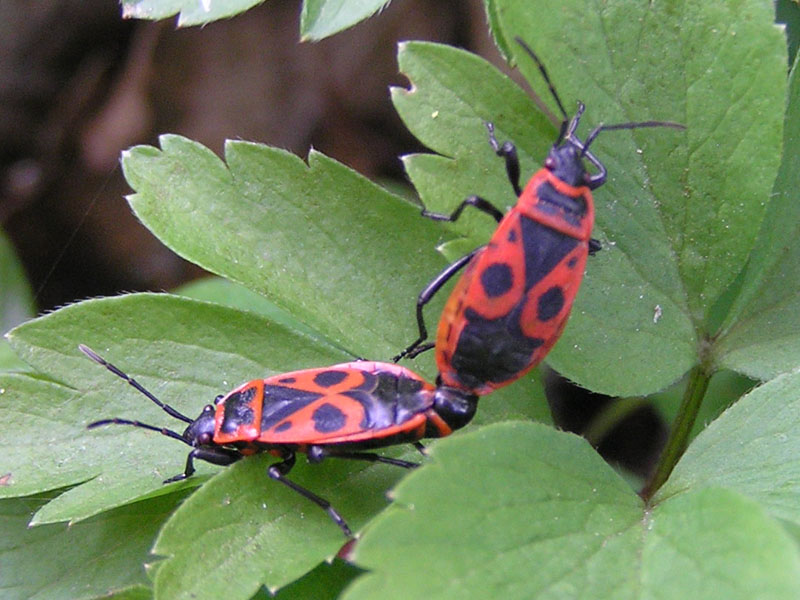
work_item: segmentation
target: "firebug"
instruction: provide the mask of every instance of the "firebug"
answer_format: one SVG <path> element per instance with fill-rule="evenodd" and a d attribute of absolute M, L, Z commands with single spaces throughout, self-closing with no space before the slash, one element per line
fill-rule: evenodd
<path fill-rule="evenodd" d="M 495 218 L 500 223 L 488 243 L 448 266 L 419 294 L 416 309 L 419 338 L 394 358 L 395 362 L 435 347 L 436 361 L 442 385 L 483 395 L 518 379 L 539 363 L 560 337 L 582 280 L 588 255 L 600 250 L 601 244 L 591 237 L 595 216 L 592 192 L 606 181 L 607 169 L 588 149 L 601 131 L 650 127 L 669 127 L 683 129 L 683 125 L 659 120 L 596 126 L 583 141 L 575 134 L 586 106 L 580 103 L 574 117 L 569 118 L 542 62 L 525 42 L 515 38 L 527 54 L 534 60 L 563 116 L 559 134 L 542 167 L 531 178 L 523 189 L 520 184 L 520 167 L 515 145 L 510 142 L 498 143 L 492 123 L 486 123 L 491 147 L 505 162 L 506 172 L 519 201 L 505 215 L 487 200 L 478 196 L 469 196 L 449 215 L 422 210 L 422 216 L 441 221 L 456 221 L 466 207 L 471 206 Z M 439 289 L 465 266 L 464 272 L 451 293 L 440 320 L 435 344 L 426 342 L 428 335 L 422 310 Z M 591 174 L 583 162 L 588 161 L 597 171 Z"/>
<path fill-rule="evenodd" d="M 391 363 L 359 361 L 286 373 L 244 383 L 204 407 L 196 419 L 189 418 L 157 398 L 134 379 L 82 344 L 79 349 L 90 358 L 126 381 L 172 417 L 188 424 L 183 433 L 133 420 L 117 418 L 99 420 L 87 425 L 90 429 L 111 424 L 132 426 L 158 432 L 191 447 L 183 472 L 167 479 L 164 484 L 189 478 L 195 471 L 194 461 L 198 459 L 217 465 L 228 465 L 250 454 L 267 452 L 281 459 L 267 468 L 269 477 L 287 486 L 322 508 L 349 538 L 353 535 L 349 526 L 328 501 L 287 478 L 296 461 L 296 453 L 306 453 L 310 462 L 317 463 L 328 457 L 363 460 L 413 468 L 415 463 L 364 451 L 404 443 L 414 443 L 420 450 L 419 439 L 444 437 L 469 423 L 476 412 L 477 396 L 464 390 L 432 385 L 407 368 Z"/>

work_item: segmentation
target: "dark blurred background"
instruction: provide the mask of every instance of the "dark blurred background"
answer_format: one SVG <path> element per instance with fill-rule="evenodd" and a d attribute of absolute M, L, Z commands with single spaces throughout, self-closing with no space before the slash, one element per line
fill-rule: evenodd
<path fill-rule="evenodd" d="M 42 0 L 36 3 L 2 0 L 0 14 L 0 224 L 15 244 L 34 288 L 39 309 L 44 311 L 77 299 L 126 291 L 170 289 L 203 273 L 174 255 L 137 223 L 123 197 L 129 191 L 118 165 L 121 150 L 142 143 L 157 145 L 157 134 L 169 132 L 191 137 L 221 154 L 225 138 L 250 140 L 281 147 L 304 157 L 311 146 L 373 178 L 404 179 L 398 155 L 421 149 L 393 111 L 387 87 L 405 83 L 396 66 L 396 43 L 408 39 L 436 40 L 476 51 L 502 64 L 487 34 L 482 3 L 476 0 L 403 0 L 355 27 L 318 43 L 298 43 L 300 1 L 272 0 L 234 18 L 205 26 L 176 30 L 174 19 L 157 23 L 122 20 L 117 0 Z"/>

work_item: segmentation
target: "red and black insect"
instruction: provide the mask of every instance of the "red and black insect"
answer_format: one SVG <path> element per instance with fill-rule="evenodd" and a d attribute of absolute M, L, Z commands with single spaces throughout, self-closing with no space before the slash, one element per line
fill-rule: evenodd
<path fill-rule="evenodd" d="M 441 383 L 483 395 L 512 382 L 525 374 L 543 359 L 561 335 L 583 277 L 587 256 L 601 249 L 600 243 L 590 237 L 595 219 L 592 192 L 606 181 L 607 169 L 588 149 L 601 131 L 650 127 L 685 128 L 680 124 L 657 121 L 634 122 L 596 126 L 582 143 L 575 133 L 586 106 L 579 102 L 576 114 L 570 119 L 543 65 L 534 52 L 520 38 L 515 39 L 536 63 L 563 116 L 560 132 L 541 169 L 534 174 L 523 190 L 520 185 L 520 168 L 515 146 L 510 142 L 498 143 L 492 123 L 487 123 L 490 143 L 497 155 L 504 158 L 507 175 L 518 198 L 516 205 L 505 215 L 488 201 L 478 196 L 467 197 L 450 215 L 422 211 L 422 216 L 441 221 L 456 221 L 468 205 L 494 217 L 500 223 L 488 244 L 473 251 L 445 269 L 419 295 L 416 308 L 419 338 L 395 358 L 412 357 L 435 346 Z M 422 309 L 443 285 L 465 266 L 465 270 L 446 303 L 439 325 L 435 344 L 425 342 L 428 336 Z M 596 168 L 596 173 L 587 172 L 584 159 Z"/>
<path fill-rule="evenodd" d="M 135 380 L 82 344 L 79 349 L 89 357 L 129 383 L 171 416 L 189 424 L 183 433 L 133 420 L 117 418 L 99 420 L 88 425 L 90 429 L 110 424 L 127 425 L 155 431 L 191 446 L 184 471 L 164 481 L 168 483 L 185 479 L 193 474 L 195 458 L 219 465 L 228 465 L 250 454 L 268 452 L 282 459 L 268 468 L 269 477 L 284 484 L 323 508 L 348 537 L 353 536 L 349 526 L 328 501 L 286 478 L 296 461 L 296 453 L 306 453 L 310 462 L 317 463 L 328 457 L 364 460 L 411 468 L 418 464 L 363 451 L 404 443 L 412 443 L 422 451 L 419 439 L 442 437 L 469 423 L 477 410 L 477 395 L 458 389 L 432 385 L 413 372 L 396 364 L 360 361 L 292 372 L 247 382 L 205 406 L 197 419 L 191 419 L 157 398 Z"/>

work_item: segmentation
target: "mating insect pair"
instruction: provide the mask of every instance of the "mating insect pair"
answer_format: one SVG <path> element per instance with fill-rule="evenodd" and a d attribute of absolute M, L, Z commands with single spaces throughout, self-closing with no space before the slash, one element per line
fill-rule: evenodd
<path fill-rule="evenodd" d="M 193 420 L 156 398 L 136 381 L 83 345 L 80 350 L 136 388 L 171 416 L 189 424 L 183 434 L 133 420 L 115 418 L 92 422 L 90 428 L 111 424 L 127 425 L 156 431 L 192 446 L 183 473 L 166 480 L 165 484 L 192 476 L 195 459 L 226 466 L 250 454 L 266 451 L 282 459 L 268 468 L 269 477 L 286 485 L 326 510 L 347 536 L 352 536 L 349 526 L 328 501 L 287 478 L 299 452 L 306 453 L 312 463 L 330 457 L 366 460 L 410 468 L 416 464 L 364 451 L 409 442 L 419 446 L 419 439 L 442 437 L 468 424 L 476 412 L 478 397 L 520 378 L 543 359 L 563 331 L 589 255 L 601 247 L 590 237 L 595 217 L 591 191 L 604 183 L 607 169 L 588 149 L 600 131 L 661 126 L 683 128 L 675 123 L 652 121 L 597 126 L 583 142 L 575 134 L 585 107 L 581 103 L 574 117 L 569 119 L 542 63 L 522 40 L 517 39 L 539 68 L 564 118 L 558 137 L 543 166 L 522 190 L 519 163 L 514 144 L 497 142 L 492 124 L 487 124 L 491 146 L 504 159 L 507 173 L 519 201 L 505 216 L 489 202 L 475 195 L 466 199 L 449 216 L 423 211 L 423 216 L 442 221 L 456 221 L 466 206 L 472 206 L 494 217 L 500 223 L 489 243 L 452 264 L 428 285 L 419 296 L 416 312 L 420 338 L 394 358 L 412 357 L 435 346 L 439 374 L 436 387 L 409 370 L 396 364 L 362 361 L 288 373 L 245 383 L 204 408 L 200 416 Z M 435 345 L 428 342 L 423 309 L 437 291 L 462 268 L 467 267 L 444 308 Z M 594 175 L 585 170 L 584 159 L 598 170 Z"/>

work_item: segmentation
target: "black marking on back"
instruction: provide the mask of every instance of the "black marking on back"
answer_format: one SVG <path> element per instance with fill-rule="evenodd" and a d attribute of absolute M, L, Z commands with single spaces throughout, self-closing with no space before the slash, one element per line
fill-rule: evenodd
<path fill-rule="evenodd" d="M 525 280 L 524 293 L 511 311 L 502 318 L 486 319 L 473 309 L 467 308 L 464 314 L 467 324 L 462 330 L 450 363 L 462 384 L 474 389 L 488 382 L 499 383 L 514 378 L 519 372 L 527 367 L 535 350 L 544 344 L 547 340 L 527 336 L 523 333 L 520 322 L 521 314 L 528 300 L 528 292 L 554 269 L 580 242 L 576 239 L 558 232 L 525 216 L 520 219 L 523 246 L 525 253 Z"/>
<path fill-rule="evenodd" d="M 516 242 L 517 238 L 516 234 L 516 230 L 512 228 L 513 229 L 510 229 L 507 237 L 507 241 L 512 243 Z"/>
<path fill-rule="evenodd" d="M 346 423 L 346 416 L 340 409 L 332 404 L 326 402 L 317 408 L 312 415 L 315 430 L 320 433 L 332 433 L 340 430 Z"/>
<path fill-rule="evenodd" d="M 547 321 L 557 316 L 563 307 L 565 300 L 562 288 L 559 286 L 553 286 L 546 291 L 538 298 L 537 313 L 538 320 Z"/>
<path fill-rule="evenodd" d="M 479 387 L 487 382 L 499 383 L 513 378 L 527 366 L 534 351 L 543 344 L 546 340 L 525 336 L 518 325 L 523 304 L 519 304 L 505 319 L 485 319 L 469 307 L 464 313 L 468 323 L 461 333 L 451 363 L 461 383 L 472 389 Z"/>
<path fill-rule="evenodd" d="M 331 370 L 325 370 L 314 376 L 314 383 L 322 387 L 331 387 L 340 383 L 347 378 L 347 373 L 343 371 Z"/>
<path fill-rule="evenodd" d="M 423 386 L 423 381 L 388 372 L 380 372 L 372 376 L 370 389 L 361 388 L 356 390 L 347 391 L 342 394 L 360 403 L 364 409 L 364 419 L 360 425 L 363 430 L 379 430 L 403 423 L 425 408 L 425 395 L 419 393 Z"/>
<path fill-rule="evenodd" d="M 490 298 L 500 297 L 507 293 L 513 286 L 513 272 L 511 268 L 507 263 L 497 262 L 491 264 L 482 271 L 480 275 L 480 281 L 486 295 Z"/>
<path fill-rule="evenodd" d="M 258 390 L 254 387 L 249 387 L 230 395 L 225 401 L 223 420 L 220 428 L 223 433 L 230 434 L 234 432 L 240 425 L 253 423 L 254 414 L 250 404 Z"/>
<path fill-rule="evenodd" d="M 536 192 L 539 199 L 538 208 L 546 212 L 554 214 L 561 213 L 567 222 L 574 226 L 580 225 L 580 221 L 586 211 L 586 206 L 582 196 L 580 196 L 576 199 L 565 194 L 558 192 L 549 182 L 545 181 L 539 185 Z"/>
<path fill-rule="evenodd" d="M 279 424 L 274 430 L 275 433 L 280 433 L 285 431 L 291 429 L 293 425 L 291 421 L 287 420 Z"/>
<path fill-rule="evenodd" d="M 275 385 L 264 385 L 264 405 L 262 411 L 261 430 L 266 431 L 272 427 L 321 397 L 321 394 Z"/>
<path fill-rule="evenodd" d="M 526 293 L 535 285 L 552 271 L 580 242 L 576 239 L 558 232 L 527 217 L 522 217 L 520 221 L 525 258 L 525 275 L 526 279 L 524 289 Z"/>
<path fill-rule="evenodd" d="M 575 267 L 578 261 L 578 259 L 577 257 L 572 257 L 569 261 L 568 260 L 567 267 L 571 269 Z"/>
<path fill-rule="evenodd" d="M 297 382 L 295 377 L 285 377 L 280 379 L 279 378 L 278 382 L 284 384 L 289 384 Z"/>

